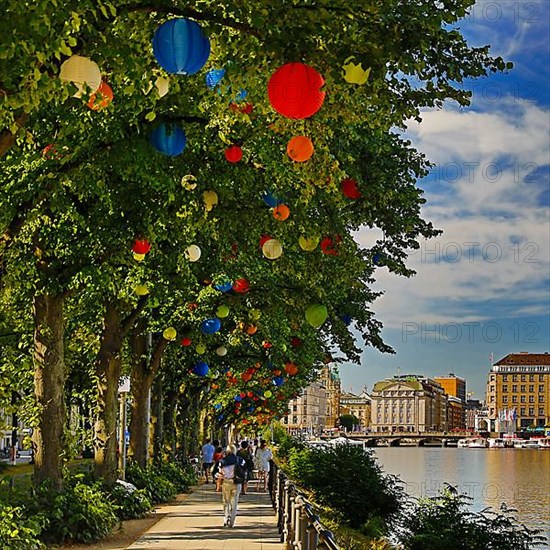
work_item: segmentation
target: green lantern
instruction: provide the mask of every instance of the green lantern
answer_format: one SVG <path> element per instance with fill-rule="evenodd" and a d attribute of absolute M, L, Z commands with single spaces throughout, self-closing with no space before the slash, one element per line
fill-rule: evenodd
<path fill-rule="evenodd" d="M 326 306 L 321 304 L 310 304 L 306 309 L 305 314 L 305 318 L 308 323 L 314 328 L 318 328 L 327 320 L 328 312 Z"/>

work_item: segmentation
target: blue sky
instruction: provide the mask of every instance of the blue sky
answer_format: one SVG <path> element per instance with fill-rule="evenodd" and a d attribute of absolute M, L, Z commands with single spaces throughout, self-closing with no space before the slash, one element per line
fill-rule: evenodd
<path fill-rule="evenodd" d="M 512 352 L 550 352 L 550 142 L 550 2 L 543 0 L 480 0 L 474 7 L 470 16 L 458 24 L 472 46 L 492 45 L 492 53 L 515 63 L 511 73 L 465 84 L 473 93 L 472 105 L 465 109 L 449 102 L 443 109 L 424 111 L 422 124 L 411 122 L 407 134 L 414 144 L 437 166 L 420 184 L 427 200 L 422 214 L 445 232 L 440 237 L 420 243 L 421 248 L 411 256 L 409 264 L 418 274 L 409 280 L 389 274 L 386 268 L 378 268 L 376 288 L 386 291 L 372 306 L 384 325 L 384 338 L 398 353 L 389 356 L 367 348 L 363 354 L 361 365 L 344 365 L 339 368 L 344 390 L 360 391 L 365 384 L 370 391 L 375 381 L 397 373 L 419 373 L 432 376 L 454 373 L 465 378 L 474 398 L 483 398 L 492 353 L 495 361 Z M 358 241 L 368 247 L 381 235 L 364 229 L 357 236 Z"/>

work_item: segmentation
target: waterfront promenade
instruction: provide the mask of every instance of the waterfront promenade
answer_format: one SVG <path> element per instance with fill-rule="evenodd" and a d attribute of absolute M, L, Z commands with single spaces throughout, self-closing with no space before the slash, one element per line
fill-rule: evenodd
<path fill-rule="evenodd" d="M 233 528 L 222 528 L 223 517 L 220 493 L 216 493 L 212 484 L 203 484 L 199 486 L 181 502 L 162 508 L 166 515 L 128 547 L 129 550 L 283 550 L 286 546 L 280 542 L 275 513 L 270 500 L 269 494 L 257 492 L 253 481 L 252 490 L 240 498 L 236 522 Z"/>

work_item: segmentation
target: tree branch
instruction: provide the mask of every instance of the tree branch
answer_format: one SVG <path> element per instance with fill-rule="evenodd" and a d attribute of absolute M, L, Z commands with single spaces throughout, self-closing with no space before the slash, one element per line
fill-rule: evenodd
<path fill-rule="evenodd" d="M 121 325 L 121 331 L 123 338 L 134 325 L 138 317 L 145 307 L 147 303 L 148 299 L 147 295 L 140 297 L 137 305 L 135 309 L 127 315 L 125 319 L 122 320 Z"/>

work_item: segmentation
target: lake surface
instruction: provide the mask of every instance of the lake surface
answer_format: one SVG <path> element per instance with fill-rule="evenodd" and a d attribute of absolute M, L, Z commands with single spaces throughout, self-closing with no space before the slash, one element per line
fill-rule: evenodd
<path fill-rule="evenodd" d="M 542 533 L 550 540 L 550 450 L 528 449 L 488 449 L 421 447 L 380 447 L 372 449 L 385 473 L 398 475 L 405 483 L 405 491 L 412 496 L 433 496 L 448 483 L 456 487 L 461 492 L 473 498 L 472 509 L 478 511 L 489 506 L 497 510 L 503 501 L 509 507 L 517 509 L 516 518 L 529 527 L 542 529 Z"/>

